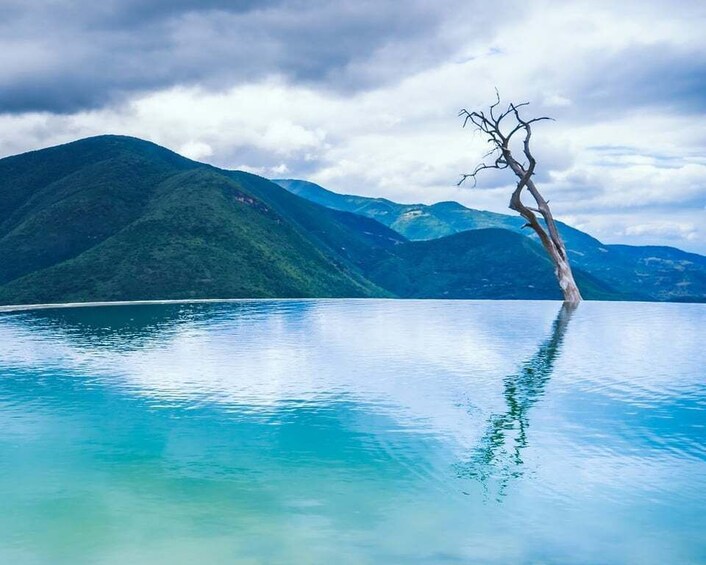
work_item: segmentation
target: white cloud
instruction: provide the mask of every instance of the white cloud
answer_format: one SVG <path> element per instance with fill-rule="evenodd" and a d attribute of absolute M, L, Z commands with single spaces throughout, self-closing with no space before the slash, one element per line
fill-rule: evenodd
<path fill-rule="evenodd" d="M 211 146 L 206 143 L 198 141 L 191 141 L 179 147 L 178 152 L 187 157 L 196 160 L 202 159 L 213 155 L 213 150 Z"/>
<path fill-rule="evenodd" d="M 673 239 L 678 239 L 683 238 L 687 240 L 692 240 L 696 239 L 698 233 L 696 227 L 690 223 L 678 223 L 667 221 L 656 221 L 645 224 L 640 224 L 628 226 L 625 230 L 626 235 L 634 235 L 638 236 L 649 235 L 653 236 L 655 235 Z"/>

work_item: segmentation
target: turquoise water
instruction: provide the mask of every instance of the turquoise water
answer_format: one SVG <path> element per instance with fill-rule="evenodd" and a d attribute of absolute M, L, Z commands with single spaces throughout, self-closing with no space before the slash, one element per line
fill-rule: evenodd
<path fill-rule="evenodd" d="M 550 302 L 388 301 L 325 300 L 76 308 L 0 314 L 0 563 L 706 563 L 706 305 L 586 302 L 572 312 Z"/>

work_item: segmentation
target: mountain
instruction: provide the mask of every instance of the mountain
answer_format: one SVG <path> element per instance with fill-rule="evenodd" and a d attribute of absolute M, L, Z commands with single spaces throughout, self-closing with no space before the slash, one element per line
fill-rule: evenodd
<path fill-rule="evenodd" d="M 323 206 L 298 196 L 261 177 L 238 171 L 227 171 L 193 161 L 150 142 L 124 136 L 99 136 L 0 160 L 0 304 L 149 299 L 265 297 L 335 297 L 561 298 L 549 263 L 536 243 L 505 230 L 484 230 L 427 241 L 412 241 L 369 217 Z M 577 276 L 587 297 L 602 298 L 628 297 L 603 282 L 579 271 Z"/>
<path fill-rule="evenodd" d="M 585 233 L 559 221 L 559 228 L 570 255 L 572 265 L 624 298 L 645 300 L 706 301 L 706 257 L 669 247 L 647 246 L 607 245 Z M 401 204 L 385 199 L 339 194 L 307 181 L 288 179 L 278 179 L 273 181 L 293 193 L 330 208 L 362 215 L 376 220 L 412 240 L 431 240 L 467 231 L 488 228 L 500 228 L 535 237 L 522 228 L 524 221 L 520 217 L 470 209 L 455 202 L 441 202 L 433 205 L 413 204 Z"/>
<path fill-rule="evenodd" d="M 335 296 L 377 296 L 387 294 L 360 275 L 352 265 L 290 219 L 280 215 L 273 206 L 253 195 L 237 177 L 189 160 L 156 145 L 134 138 L 103 136 L 0 160 L 0 302 L 35 302 L 206 297 Z M 283 197 L 302 202 L 302 207 L 316 209 L 320 229 L 328 234 L 328 246 L 361 245 L 384 234 L 393 239 L 400 236 L 373 221 L 318 207 L 273 186 Z"/>

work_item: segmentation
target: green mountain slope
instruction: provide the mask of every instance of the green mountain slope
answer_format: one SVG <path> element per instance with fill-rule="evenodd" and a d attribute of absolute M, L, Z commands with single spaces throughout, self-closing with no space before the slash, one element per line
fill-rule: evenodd
<path fill-rule="evenodd" d="M 667 247 L 640 247 L 621 245 L 606 245 L 586 233 L 559 222 L 559 228 L 569 251 L 573 266 L 625 298 L 651 300 L 706 301 L 706 257 Z M 524 222 L 520 217 L 470 209 L 455 202 L 443 202 L 431 205 L 413 204 L 399 204 L 386 199 L 338 194 L 310 182 L 290 179 L 279 179 L 274 181 L 294 194 L 331 208 L 363 215 L 377 220 L 411 240 L 430 240 L 466 231 L 487 228 L 502 228 L 529 236 L 527 230 L 521 230 Z"/>
<path fill-rule="evenodd" d="M 152 188 L 175 173 L 192 168 L 196 165 L 170 152 L 155 150 L 156 146 L 137 140 L 107 137 L 87 140 L 0 160 L 0 284 L 75 256 L 103 241 L 138 218 L 148 204 Z"/>
<path fill-rule="evenodd" d="M 190 161 L 156 145 L 130 138 L 104 136 L 0 161 L 0 198 L 5 204 L 0 213 L 0 301 L 5 303 L 162 298 L 303 296 L 377 296 L 387 294 L 289 220 L 250 192 L 236 180 L 216 169 Z M 303 206 L 322 210 L 322 224 L 332 232 L 332 247 L 339 236 L 344 245 L 356 239 L 357 232 L 334 220 L 343 214 L 302 201 Z M 287 198 L 292 196 L 272 185 Z M 380 225 L 380 230 L 398 236 Z"/>
<path fill-rule="evenodd" d="M 373 262 L 367 276 L 377 284 L 404 298 L 479 298 L 512 299 L 521 296 L 527 299 L 561 299 L 562 295 L 556 283 L 551 262 L 538 244 L 528 238 L 505 229 L 488 228 L 468 231 L 433 240 L 411 241 L 398 246 L 393 254 L 389 253 Z M 577 282 L 587 299 L 608 299 L 626 298 L 610 287 L 579 269 L 576 273 Z"/>

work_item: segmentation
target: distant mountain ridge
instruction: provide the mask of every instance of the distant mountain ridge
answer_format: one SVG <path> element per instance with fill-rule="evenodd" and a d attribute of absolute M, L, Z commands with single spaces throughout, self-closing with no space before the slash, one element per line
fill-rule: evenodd
<path fill-rule="evenodd" d="M 297 195 L 264 178 L 244 172 L 224 170 L 186 158 L 153 143 L 131 137 L 107 135 L 0 159 L 0 304 L 17 304 L 151 299 L 303 297 L 372 297 L 561 299 L 551 265 L 540 246 L 522 234 L 491 221 L 435 239 L 411 240 L 419 224 L 410 217 L 394 225 L 401 233 L 368 215 L 323 205 Z M 687 299 L 703 297 L 700 293 L 658 296 L 653 289 L 696 288 L 698 281 L 684 285 L 684 276 L 694 270 L 682 267 L 682 251 L 656 259 L 643 249 L 640 260 L 652 269 L 644 274 L 646 292 L 636 292 L 611 282 L 620 279 L 619 269 L 605 277 L 578 265 L 575 275 L 586 299 Z M 468 215 L 461 206 L 443 202 L 435 207 L 437 214 L 458 212 Z M 577 237 L 596 241 L 576 230 Z M 654 273 L 667 273 L 661 280 Z"/>
<path fill-rule="evenodd" d="M 562 222 L 558 222 L 561 234 L 565 241 L 573 265 L 607 284 L 617 292 L 634 299 L 651 300 L 706 301 L 706 257 L 666 246 L 636 246 L 604 244 L 595 238 Z M 430 240 L 470 230 L 489 228 L 500 228 L 533 237 L 527 230 L 523 230 L 524 221 L 521 217 L 471 209 L 456 202 L 440 202 L 432 205 L 414 204 L 401 204 L 385 199 L 339 194 L 308 181 L 292 179 L 273 179 L 276 183 L 293 193 L 330 208 L 358 214 L 374 219 L 412 240 Z"/>

